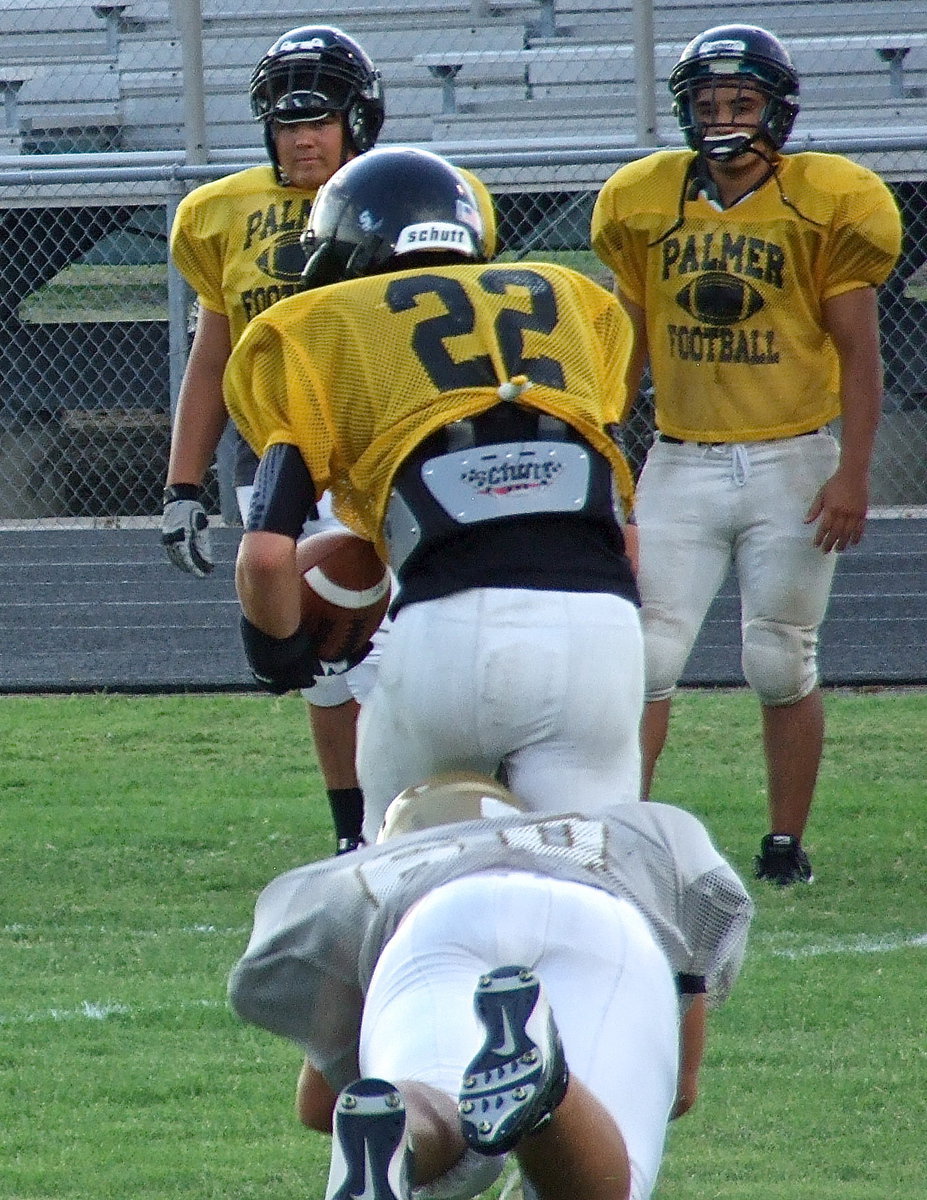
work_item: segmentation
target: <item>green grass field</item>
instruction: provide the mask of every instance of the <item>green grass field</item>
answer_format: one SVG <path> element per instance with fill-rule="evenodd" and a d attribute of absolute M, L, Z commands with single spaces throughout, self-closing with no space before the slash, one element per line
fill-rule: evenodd
<path fill-rule="evenodd" d="M 0 697 L 0 841 L 3 847 L 0 1001 L 0 1198 L 6 1200 L 311 1200 L 324 1194 L 328 1141 L 297 1126 L 291 1103 L 300 1054 L 293 1047 L 235 1022 L 224 1004 L 225 976 L 246 942 L 255 894 L 275 873 L 327 852 L 333 839 L 300 699 L 244 695 L 155 697 Z M 655 793 L 699 813 L 754 892 L 759 910 L 743 975 L 730 1003 L 714 1017 L 699 1106 L 672 1128 L 656 1200 L 910 1200 L 924 1194 L 927 1064 L 923 995 L 927 968 L 927 818 L 927 691 L 828 693 L 828 745 L 807 840 L 818 878 L 812 887 L 779 892 L 750 880 L 750 861 L 766 825 L 755 702 L 741 691 L 692 692 L 680 695 Z"/>
<path fill-rule="evenodd" d="M 93 265 L 77 263 L 68 266 L 22 302 L 19 308 L 19 317 L 25 324 L 49 324 L 104 321 L 164 321 L 168 320 L 167 299 L 167 266 L 158 264 Z"/>
<path fill-rule="evenodd" d="M 28 325 L 88 322 L 167 321 L 167 263 L 121 263 L 99 264 L 73 263 L 61 270 L 56 276 L 23 300 L 18 309 L 19 318 Z M 612 276 L 591 251 L 536 251 L 528 256 L 533 260 L 559 262 L 586 275 L 611 291 Z M 500 254 L 500 261 L 509 261 L 519 257 L 510 253 Z"/>

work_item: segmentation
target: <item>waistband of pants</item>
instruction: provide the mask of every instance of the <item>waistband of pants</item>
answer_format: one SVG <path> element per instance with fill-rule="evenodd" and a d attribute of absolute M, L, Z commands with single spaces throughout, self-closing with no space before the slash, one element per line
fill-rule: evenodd
<path fill-rule="evenodd" d="M 670 444 L 677 445 L 682 445 L 686 444 L 704 447 L 712 447 L 735 444 L 727 441 L 691 441 L 674 437 L 658 431 L 657 435 L 660 441 Z M 810 430 L 791 436 L 795 437 L 804 437 L 818 434 L 823 431 L 823 427 Z M 780 440 L 791 440 L 787 438 Z"/>

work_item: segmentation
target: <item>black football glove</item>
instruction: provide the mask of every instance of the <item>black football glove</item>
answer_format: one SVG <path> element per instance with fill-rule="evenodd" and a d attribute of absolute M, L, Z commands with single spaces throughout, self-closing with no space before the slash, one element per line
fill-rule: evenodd
<path fill-rule="evenodd" d="M 273 637 L 263 632 L 242 615 L 241 620 L 241 634 L 247 659 L 256 682 L 263 688 L 275 694 L 282 694 L 295 689 L 311 688 L 322 669 L 311 640 L 307 632 L 301 628 L 288 637 L 281 639 Z"/>

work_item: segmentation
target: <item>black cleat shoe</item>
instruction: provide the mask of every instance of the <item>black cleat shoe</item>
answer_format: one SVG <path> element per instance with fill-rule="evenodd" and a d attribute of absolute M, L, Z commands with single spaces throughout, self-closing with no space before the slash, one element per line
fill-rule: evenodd
<path fill-rule="evenodd" d="M 400 1093 L 391 1083 L 375 1078 L 360 1078 L 342 1090 L 335 1106 L 330 1171 L 325 1200 L 411 1200 L 411 1154 L 406 1133 L 405 1108 Z"/>
<path fill-rule="evenodd" d="M 762 839 L 760 854 L 754 858 L 755 875 L 759 879 L 764 879 L 781 887 L 790 886 L 797 882 L 812 883 L 814 878 L 812 867 L 809 858 L 801 846 L 799 839 L 791 835 L 770 833 Z"/>
<path fill-rule="evenodd" d="M 525 1135 L 539 1131 L 565 1096 L 569 1075 L 557 1027 L 536 975 L 527 968 L 508 966 L 496 969 L 481 977 L 473 999 L 476 1011 L 487 1033 L 485 1044 L 464 1073 L 458 1104 L 464 1138 L 472 1149 L 484 1155 L 500 1155 L 512 1149 Z"/>
<path fill-rule="evenodd" d="M 366 844 L 362 837 L 355 838 L 351 837 L 342 837 L 338 839 L 336 847 L 336 856 L 352 852 L 362 847 Z"/>

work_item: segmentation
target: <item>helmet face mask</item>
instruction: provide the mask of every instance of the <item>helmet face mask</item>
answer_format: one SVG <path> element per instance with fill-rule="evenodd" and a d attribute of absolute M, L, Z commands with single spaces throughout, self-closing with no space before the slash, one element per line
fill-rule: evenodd
<path fill-rule="evenodd" d="M 774 150 L 781 149 L 789 135 L 798 112 L 799 80 L 787 51 L 773 34 L 754 26 L 729 25 L 708 29 L 687 44 L 670 76 L 669 86 L 674 99 L 674 111 L 688 146 L 712 161 L 730 161 L 753 149 L 757 142 L 765 142 Z M 697 110 L 705 109 L 706 92 L 710 100 L 709 109 L 714 112 L 720 107 L 715 98 L 723 92 L 728 99 L 762 96 L 765 102 L 755 119 L 731 122 L 734 132 L 714 135 Z"/>
<path fill-rule="evenodd" d="M 768 92 L 748 78 L 717 75 L 706 81 L 698 80 L 689 85 L 687 103 L 692 115 L 692 136 L 700 153 L 712 161 L 730 161 L 750 150 L 757 139 L 774 146 L 769 130 L 771 100 Z"/>
<path fill-rule="evenodd" d="M 286 32 L 270 47 L 252 73 L 249 91 L 252 115 L 264 125 L 265 146 L 280 179 L 280 166 L 274 140 L 274 124 L 316 120 L 331 113 L 341 113 L 346 143 L 346 153 L 363 153 L 374 145 L 385 118 L 382 86 L 379 73 L 359 44 L 338 29 L 328 26 L 306 26 Z"/>
<path fill-rule="evenodd" d="M 429 151 L 396 147 L 376 149 L 347 163 L 318 191 L 302 241 L 308 262 L 302 278 L 306 288 L 431 263 L 435 265 L 459 261 L 483 262 L 486 258 L 486 233 L 475 196 L 464 178 L 450 163 Z"/>

